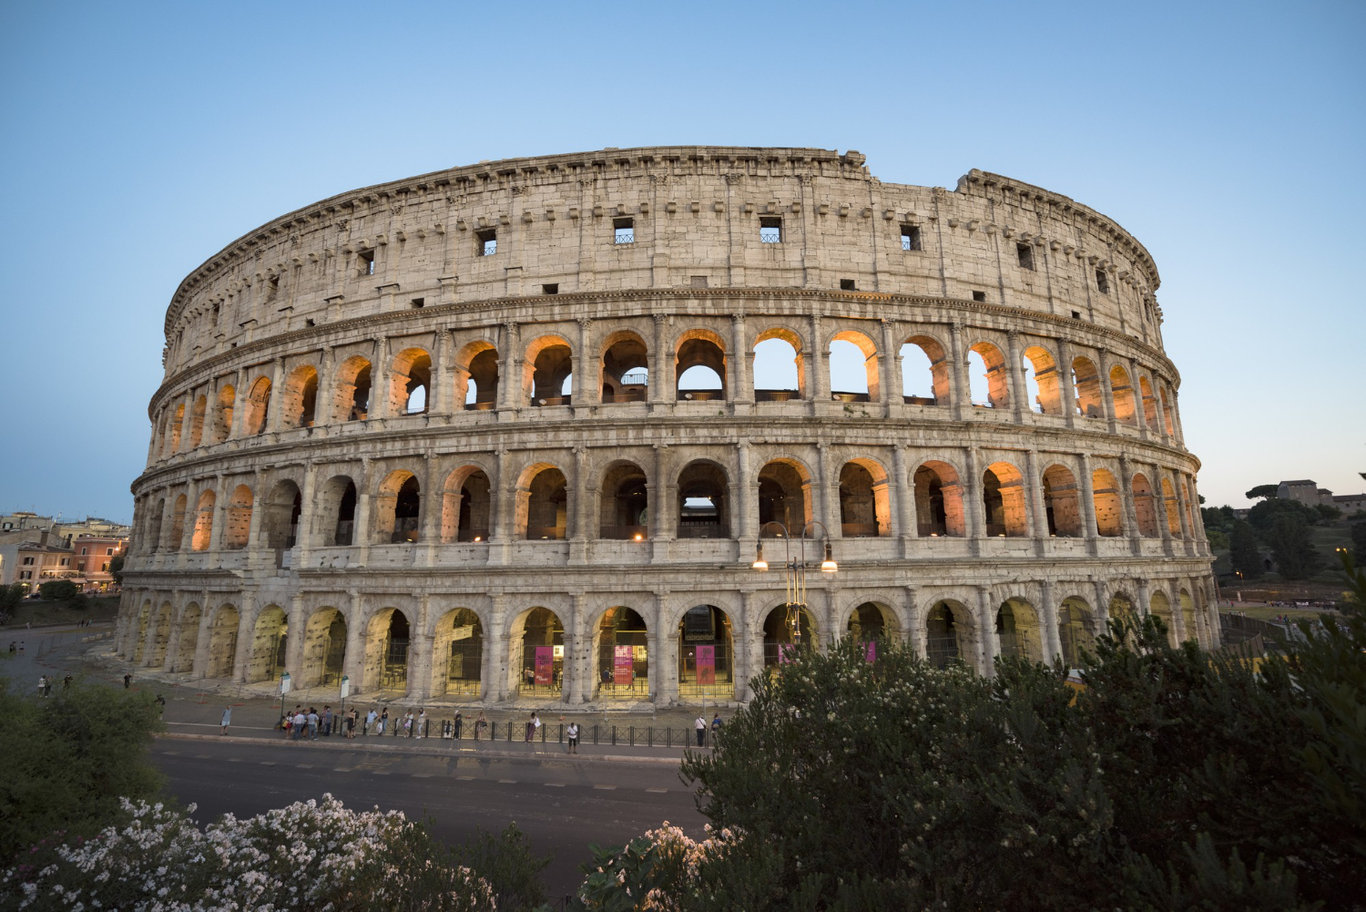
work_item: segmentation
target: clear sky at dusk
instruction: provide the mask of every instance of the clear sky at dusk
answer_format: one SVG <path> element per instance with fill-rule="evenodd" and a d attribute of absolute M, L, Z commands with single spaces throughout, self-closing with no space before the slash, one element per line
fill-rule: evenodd
<path fill-rule="evenodd" d="M 1361 282 L 1366 121 L 1366 4 L 1351 2 L 1170 4 L 716 3 L 21 3 L 0 4 L 0 68 L 7 94 L 0 156 L 4 443 L 0 450 L 0 509 L 131 520 L 130 484 L 145 466 L 150 428 L 146 405 L 161 381 L 164 309 L 183 277 L 241 234 L 290 210 L 349 189 L 484 160 L 646 145 L 806 146 L 864 152 L 871 174 L 887 182 L 950 187 L 972 167 L 996 172 L 1069 196 L 1111 217 L 1146 245 L 1159 267 L 1166 349 L 1183 376 L 1178 399 L 1188 448 L 1203 461 L 1198 488 L 1211 504 L 1247 505 L 1241 493 L 1256 484 L 1308 477 L 1340 494 L 1366 490 L 1366 301 Z"/>

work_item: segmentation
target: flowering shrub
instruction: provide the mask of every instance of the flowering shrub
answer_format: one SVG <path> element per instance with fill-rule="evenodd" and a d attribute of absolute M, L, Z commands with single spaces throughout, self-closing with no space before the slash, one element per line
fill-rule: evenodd
<path fill-rule="evenodd" d="M 158 804 L 124 801 L 127 822 L 107 828 L 90 841 L 32 853 L 42 866 L 20 863 L 0 875 L 0 905 L 25 910 L 70 910 L 111 909 L 146 912 L 196 912 L 200 910 L 313 910 L 410 909 L 482 912 L 496 909 L 490 885 L 467 868 L 439 863 L 442 853 L 425 831 L 398 812 L 350 811 L 329 794 L 318 801 L 310 800 L 241 820 L 229 814 L 199 830 L 187 814 Z"/>
<path fill-rule="evenodd" d="M 700 842 L 691 839 L 679 828 L 666 821 L 657 829 L 648 831 L 619 850 L 600 850 L 579 892 L 579 899 L 586 909 L 604 912 L 626 912 L 631 909 L 646 912 L 680 912 L 687 908 L 707 908 L 704 872 L 722 860 L 739 845 L 740 833 L 727 829 L 715 831 L 708 825 L 708 837 Z"/>

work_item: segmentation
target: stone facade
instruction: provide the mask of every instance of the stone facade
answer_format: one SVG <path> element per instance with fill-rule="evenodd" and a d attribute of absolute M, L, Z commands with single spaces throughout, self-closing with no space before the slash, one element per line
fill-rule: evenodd
<path fill-rule="evenodd" d="M 146 471 L 134 482 L 135 518 L 117 643 L 128 660 L 168 672 L 272 686 L 286 668 L 297 686 L 329 685 L 347 674 L 354 693 L 445 699 L 593 704 L 745 700 L 747 678 L 780 659 L 794 632 L 822 646 L 844 635 L 908 640 L 936 662 L 960 658 L 986 672 L 999 652 L 1072 659 L 1108 616 L 1125 611 L 1161 613 L 1175 637 L 1217 643 L 1208 549 L 1195 504 L 1196 459 L 1184 449 L 1176 399 L 1178 372 L 1162 351 L 1157 270 L 1145 248 L 1110 219 L 1055 192 L 973 170 L 953 190 L 881 183 L 856 152 L 671 146 L 482 163 L 354 191 L 282 216 L 228 245 L 185 279 L 166 312 L 165 380 L 148 407 L 153 427 Z M 762 573 L 750 566 L 760 542 L 777 569 Z M 814 569 L 828 545 L 839 572 Z"/>

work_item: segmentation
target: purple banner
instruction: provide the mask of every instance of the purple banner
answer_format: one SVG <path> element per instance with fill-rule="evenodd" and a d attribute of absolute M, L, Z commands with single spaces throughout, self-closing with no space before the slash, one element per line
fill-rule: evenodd
<path fill-rule="evenodd" d="M 697 681 L 699 685 L 711 685 L 715 683 L 715 647 L 710 645 L 696 647 L 696 663 Z"/>
<path fill-rule="evenodd" d="M 631 685 L 633 677 L 633 647 L 629 646 L 614 646 L 614 684 L 621 686 Z"/>
<path fill-rule="evenodd" d="M 539 686 L 550 686 L 553 682 L 553 647 L 545 646 L 535 648 L 535 683 Z"/>

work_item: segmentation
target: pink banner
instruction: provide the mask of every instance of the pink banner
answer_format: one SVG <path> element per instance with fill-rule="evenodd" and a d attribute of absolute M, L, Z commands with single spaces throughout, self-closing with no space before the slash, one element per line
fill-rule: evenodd
<path fill-rule="evenodd" d="M 632 646 L 614 646 L 614 684 L 621 686 L 631 685 L 633 676 L 633 653 Z"/>
<path fill-rule="evenodd" d="M 874 641 L 870 641 L 865 644 L 865 658 L 868 663 L 874 663 L 877 657 L 876 642 Z"/>
<path fill-rule="evenodd" d="M 696 665 L 697 681 L 699 685 L 711 685 L 715 683 L 715 646 L 708 645 L 706 646 L 698 646 L 696 650 Z"/>
<path fill-rule="evenodd" d="M 553 682 L 553 647 L 535 647 L 535 683 L 539 686 L 550 686 Z"/>
<path fill-rule="evenodd" d="M 797 655 L 797 647 L 793 644 L 779 644 L 779 664 L 786 664 L 795 660 Z"/>

